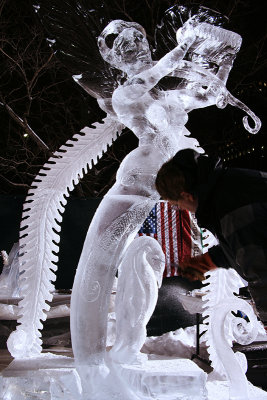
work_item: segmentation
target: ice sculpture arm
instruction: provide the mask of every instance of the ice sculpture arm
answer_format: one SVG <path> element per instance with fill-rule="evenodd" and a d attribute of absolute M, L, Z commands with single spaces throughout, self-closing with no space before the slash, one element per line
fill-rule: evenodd
<path fill-rule="evenodd" d="M 195 37 L 194 30 L 189 28 L 185 33 L 183 39 L 179 45 L 174 49 L 168 53 L 163 57 L 152 67 L 141 72 L 133 77 L 128 79 L 126 83 L 122 86 L 115 90 L 113 97 L 113 101 L 122 103 L 122 99 L 127 101 L 131 101 L 139 98 L 152 89 L 164 76 L 168 75 L 175 70 L 194 41 Z"/>
<path fill-rule="evenodd" d="M 264 273 L 267 263 L 267 253 L 265 244 L 267 240 L 266 229 L 266 222 L 259 217 L 258 219 L 251 220 L 252 210 L 257 210 L 257 214 L 253 211 L 254 214 L 260 216 L 265 214 L 260 210 L 263 210 L 264 205 L 256 204 L 242 207 L 230 213 L 225 215 L 221 221 L 222 232 L 226 239 L 227 246 L 231 248 L 232 253 L 237 255 L 234 258 L 235 266 L 232 259 L 227 258 L 223 249 L 222 245 L 218 245 L 211 247 L 208 251 L 214 263 L 219 267 L 228 269 L 231 266 L 239 271 L 243 275 L 246 280 L 252 279 L 253 275 L 250 268 L 253 266 L 253 271 L 259 276 L 264 277 Z M 242 227 L 240 227 L 238 221 L 243 220 Z M 255 258 L 255 254 L 261 254 Z"/>
<path fill-rule="evenodd" d="M 241 267 L 240 273 L 246 280 L 255 282 L 261 279 L 265 282 L 267 259 L 267 254 L 266 243 L 267 239 L 266 226 L 266 216 L 264 219 L 264 210 L 266 206 L 266 203 L 256 203 L 241 207 L 224 216 L 221 221 L 222 232 L 225 238 L 227 243 L 235 255 L 235 263 Z M 240 221 L 242 221 L 242 225 L 240 227 Z"/>

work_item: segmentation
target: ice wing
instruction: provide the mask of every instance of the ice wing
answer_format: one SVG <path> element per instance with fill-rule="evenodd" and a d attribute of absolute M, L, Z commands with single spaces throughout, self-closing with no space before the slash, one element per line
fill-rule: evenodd
<path fill-rule="evenodd" d="M 35 179 L 24 204 L 21 225 L 20 247 L 21 251 L 20 258 L 20 287 L 22 300 L 19 301 L 20 314 L 16 331 L 11 335 L 8 344 L 9 351 L 14 357 L 23 358 L 39 356 L 42 349 L 41 333 L 42 323 L 46 318 L 46 313 L 50 308 L 47 302 L 52 301 L 54 288 L 53 282 L 56 278 L 55 274 L 58 256 L 62 215 L 69 196 L 74 187 L 89 169 L 107 149 L 121 132 L 124 126 L 108 116 L 100 123 L 96 123 L 91 127 L 86 127 L 82 130 L 83 134 L 77 134 L 58 150 L 44 165 Z M 16 343 L 23 344 L 18 347 Z"/>
<path fill-rule="evenodd" d="M 68 0 L 38 0 L 34 3 L 34 7 L 41 22 L 47 34 L 47 40 L 59 59 L 66 67 L 72 75 L 76 75 L 76 82 L 80 84 L 89 94 L 96 98 L 101 98 L 110 97 L 115 88 L 117 87 L 122 75 L 121 71 L 113 68 L 103 60 L 99 52 L 97 44 L 97 38 L 103 29 L 109 21 L 108 12 L 108 8 L 103 10 L 104 5 L 100 2 L 89 0 L 80 0 L 76 1 Z"/>

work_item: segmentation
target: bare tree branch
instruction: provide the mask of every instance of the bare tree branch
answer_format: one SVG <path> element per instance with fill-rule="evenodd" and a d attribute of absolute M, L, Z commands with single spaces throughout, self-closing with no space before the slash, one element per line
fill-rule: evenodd
<path fill-rule="evenodd" d="M 40 147 L 46 150 L 49 150 L 49 148 L 42 140 L 32 129 L 27 122 L 26 117 L 24 120 L 18 116 L 10 106 L 1 102 L 0 101 L 0 105 L 4 107 L 7 111 L 10 116 L 24 129 L 26 133 L 30 135 L 36 142 Z"/>

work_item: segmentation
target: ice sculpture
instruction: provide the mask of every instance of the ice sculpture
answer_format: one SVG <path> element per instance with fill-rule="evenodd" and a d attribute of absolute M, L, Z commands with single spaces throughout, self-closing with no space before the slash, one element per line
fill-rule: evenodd
<path fill-rule="evenodd" d="M 116 340 L 112 349 L 109 353 L 113 361 L 121 363 L 130 363 L 142 362 L 148 358 L 143 354 L 139 353 L 145 341 L 146 337 L 146 326 L 155 308 L 158 296 L 158 288 L 161 287 L 163 273 L 165 266 L 165 257 L 160 245 L 156 240 L 150 237 L 139 237 L 130 244 L 120 267 L 116 299 Z"/>
<path fill-rule="evenodd" d="M 21 315 L 17 329 L 8 340 L 9 351 L 16 358 L 37 357 L 41 351 L 41 321 L 46 319 L 45 310 L 49 309 L 47 302 L 51 300 L 55 275 L 61 217 L 69 193 L 88 168 L 115 138 L 124 126 L 130 128 L 139 139 L 139 146 L 124 159 L 118 171 L 116 182 L 100 204 L 86 237 L 74 282 L 71 306 L 71 322 L 72 342 L 76 365 L 80 376 L 85 398 L 106 400 L 108 392 L 109 397 L 116 396 L 121 388 L 121 380 L 106 354 L 106 339 L 108 304 L 115 273 L 138 229 L 158 198 L 154 185 L 155 176 L 162 163 L 175 154 L 179 149 L 191 147 L 200 151 L 197 140 L 191 137 L 185 126 L 191 110 L 215 104 L 222 108 L 228 103 L 240 107 L 250 115 L 256 124 L 252 128 L 245 119 L 245 128 L 254 134 L 260 127 L 260 121 L 246 106 L 234 98 L 227 90 L 225 85 L 235 57 L 241 45 L 240 35 L 216 26 L 216 19 L 210 10 L 191 17 L 177 33 L 178 45 L 157 62 L 153 62 L 144 30 L 139 24 L 120 20 L 112 21 L 104 30 L 98 40 L 101 55 L 107 62 L 123 71 L 125 82 L 120 84 L 109 97 L 96 95 L 99 105 L 107 114 L 103 124 L 96 124 L 94 128 L 84 128 L 85 136 L 77 135 L 60 148 L 42 169 L 36 179 L 25 204 L 22 225 L 24 229 L 20 244 L 22 248 L 21 263 L 21 288 L 23 299 L 20 303 Z M 181 78 L 175 89 L 162 91 L 157 85 L 164 76 Z M 136 398 L 128 387 L 124 387 L 123 399 Z M 76 81 L 85 87 L 83 76 L 76 76 Z"/>
<path fill-rule="evenodd" d="M 235 296 L 234 293 L 238 294 L 240 288 L 244 286 L 243 282 L 235 270 L 219 269 L 205 273 L 206 279 L 203 283 L 209 285 L 205 288 L 207 292 L 203 297 L 204 305 L 203 316 L 208 318 L 205 321 L 208 328 L 205 337 L 208 346 L 208 350 L 214 370 L 222 376 L 226 376 L 229 382 L 229 391 L 230 399 L 239 400 L 249 400 L 248 382 L 245 375 L 247 368 L 247 361 L 245 355 L 239 352 L 235 353 L 231 349 L 233 341 L 242 344 L 249 344 L 255 340 L 259 330 L 257 318 L 251 306 L 245 301 Z M 236 317 L 232 312 L 236 313 L 240 309 L 248 318 L 248 322 L 243 318 Z"/>
<path fill-rule="evenodd" d="M 4 262 L 3 270 L 0 276 L 0 297 L 5 298 L 12 298 L 20 297 L 19 282 L 19 263 L 18 258 L 19 248 L 19 244 L 15 243 L 12 248 L 8 256 L 6 254 L 6 262 L 5 257 L 6 252 L 2 251 Z"/>

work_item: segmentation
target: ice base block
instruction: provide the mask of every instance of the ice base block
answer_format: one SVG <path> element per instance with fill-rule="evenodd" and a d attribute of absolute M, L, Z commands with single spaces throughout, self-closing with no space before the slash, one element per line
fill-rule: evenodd
<path fill-rule="evenodd" d="M 117 364 L 106 382 L 106 387 L 104 391 L 99 387 L 99 399 L 108 400 L 108 397 L 117 400 L 126 400 L 133 398 L 137 400 L 207 400 L 206 375 L 195 363 L 187 359 L 169 358 L 151 355 L 149 360 L 139 365 Z M 71 357 L 57 356 L 50 353 L 36 359 L 22 360 L 15 360 L 0 374 L 0 400 L 87 400 L 88 396 L 83 396 L 80 378 L 74 366 L 74 361 Z M 124 386 L 130 389 L 131 395 L 122 398 L 120 387 L 116 391 L 111 383 L 119 374 L 120 380 L 124 381 Z M 114 396 L 107 396 L 112 392 Z"/>
<path fill-rule="evenodd" d="M 13 360 L 9 366 L 0 374 L 0 400 L 50 400 L 55 399 L 78 400 L 82 399 L 81 394 L 81 384 L 79 376 L 74 366 L 74 361 L 71 357 L 58 356 L 51 354 L 45 354 L 44 356 L 33 359 L 21 360 Z"/>
<path fill-rule="evenodd" d="M 188 359 L 169 358 L 151 355 L 147 361 L 142 365 L 127 365 L 129 364 L 118 365 L 121 377 L 141 399 L 180 400 L 204 400 L 208 399 L 208 395 L 206 387 L 207 375 L 203 370 L 198 367 L 195 363 Z"/>

